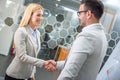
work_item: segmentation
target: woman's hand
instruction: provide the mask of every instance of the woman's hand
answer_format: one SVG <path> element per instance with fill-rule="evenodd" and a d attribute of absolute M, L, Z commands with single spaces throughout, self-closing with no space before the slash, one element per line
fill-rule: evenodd
<path fill-rule="evenodd" d="M 35 80 L 35 77 L 31 77 L 31 80 Z"/>

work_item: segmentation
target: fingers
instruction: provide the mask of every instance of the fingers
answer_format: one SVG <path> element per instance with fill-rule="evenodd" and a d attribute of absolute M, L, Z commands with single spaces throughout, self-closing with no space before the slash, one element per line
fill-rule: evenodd
<path fill-rule="evenodd" d="M 53 60 L 48 60 L 48 62 L 56 66 L 56 62 Z"/>
<path fill-rule="evenodd" d="M 31 77 L 31 80 L 35 80 L 35 77 Z"/>
<path fill-rule="evenodd" d="M 50 64 L 46 66 L 48 67 L 44 68 L 48 71 L 55 71 L 56 69 L 56 67 L 52 64 Z"/>
<path fill-rule="evenodd" d="M 47 60 L 49 61 L 45 61 L 44 66 L 44 68 L 48 71 L 55 71 L 56 69 L 56 62 L 53 60 Z"/>

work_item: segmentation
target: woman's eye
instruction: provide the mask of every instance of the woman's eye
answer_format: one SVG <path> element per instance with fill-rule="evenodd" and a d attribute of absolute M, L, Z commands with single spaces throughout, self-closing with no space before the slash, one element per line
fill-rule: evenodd
<path fill-rule="evenodd" d="M 37 16 L 44 16 L 41 14 L 37 14 Z"/>

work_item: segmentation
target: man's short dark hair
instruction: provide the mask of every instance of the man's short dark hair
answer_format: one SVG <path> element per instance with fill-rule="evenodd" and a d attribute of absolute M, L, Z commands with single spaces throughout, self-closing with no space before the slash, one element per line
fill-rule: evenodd
<path fill-rule="evenodd" d="M 90 10 L 94 15 L 97 19 L 100 19 L 104 11 L 104 6 L 102 2 L 97 0 L 82 0 L 81 3 L 81 4 L 85 4 L 85 10 Z"/>

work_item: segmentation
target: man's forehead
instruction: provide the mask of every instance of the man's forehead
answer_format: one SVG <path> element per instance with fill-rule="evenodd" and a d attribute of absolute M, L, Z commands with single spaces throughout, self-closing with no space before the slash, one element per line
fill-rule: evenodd
<path fill-rule="evenodd" d="M 81 4 L 79 10 L 83 10 L 84 8 L 84 4 Z"/>

